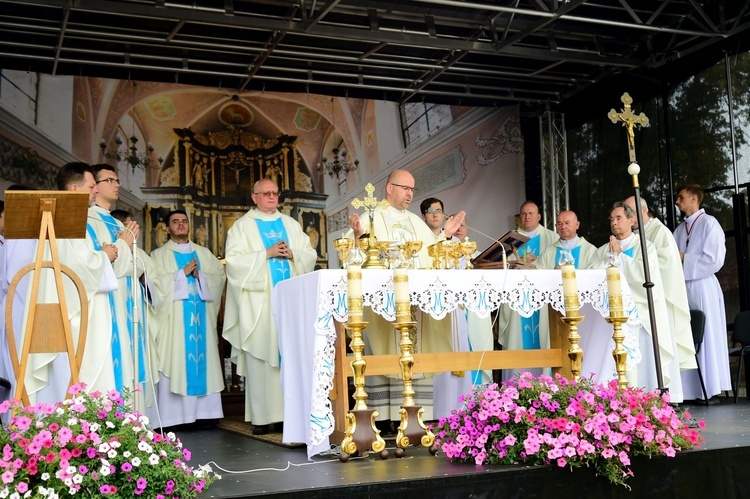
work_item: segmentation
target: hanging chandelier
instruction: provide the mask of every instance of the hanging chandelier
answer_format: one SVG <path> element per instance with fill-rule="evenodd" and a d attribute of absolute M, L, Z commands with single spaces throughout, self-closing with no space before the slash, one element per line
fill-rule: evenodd
<path fill-rule="evenodd" d="M 341 150 L 338 146 L 332 149 L 333 157 L 330 162 L 327 157 L 323 156 L 317 166 L 317 172 L 327 174 L 332 178 L 336 177 L 338 180 L 342 174 L 345 176 L 350 172 L 358 169 L 359 161 L 355 159 L 351 164 L 347 159 L 346 152 Z M 332 117 L 332 125 L 333 133 L 336 133 L 335 120 L 335 116 L 334 99 L 331 97 Z"/>
<path fill-rule="evenodd" d="M 331 177 L 339 178 L 341 173 L 347 174 L 351 171 L 357 170 L 359 164 L 359 160 L 354 160 L 353 163 L 349 163 L 345 158 L 344 154 L 340 154 L 339 148 L 335 147 L 332 149 L 333 157 L 332 161 L 328 161 L 326 157 L 322 157 L 322 162 L 318 164 L 317 169 L 318 173 L 326 173 Z"/>
<path fill-rule="evenodd" d="M 118 135 L 113 142 L 115 146 L 114 150 L 108 152 L 106 142 L 103 138 L 99 144 L 103 156 L 107 158 L 114 159 L 118 162 L 127 162 L 131 167 L 134 172 L 136 168 L 145 169 L 151 165 L 151 160 L 150 156 L 154 149 L 151 143 L 147 143 L 145 152 L 139 152 L 136 145 L 138 140 L 134 135 L 129 138 L 129 147 L 123 151 L 120 147 L 123 143 Z M 160 156 L 159 163 L 161 164 L 163 160 Z"/>
<path fill-rule="evenodd" d="M 128 144 L 126 148 L 122 148 L 123 142 L 119 135 L 116 135 L 113 141 L 114 148 L 110 151 L 106 141 L 103 137 L 99 144 L 102 155 L 107 158 L 114 159 L 119 163 L 124 162 L 131 166 L 133 173 L 137 167 L 144 170 L 152 164 L 151 156 L 154 151 L 152 144 L 148 142 L 144 151 L 139 151 L 137 145 L 138 139 L 135 135 L 135 112 L 136 82 L 131 82 L 133 87 L 132 106 L 132 134 L 128 140 Z M 158 161 L 160 165 L 163 163 L 163 158 L 159 156 Z"/>

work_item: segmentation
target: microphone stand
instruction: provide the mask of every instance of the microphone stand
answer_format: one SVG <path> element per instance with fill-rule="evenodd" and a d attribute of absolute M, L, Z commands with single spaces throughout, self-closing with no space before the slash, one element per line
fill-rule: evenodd
<path fill-rule="evenodd" d="M 490 240 L 495 243 L 500 244 L 503 248 L 502 256 L 503 264 L 503 268 L 507 270 L 507 257 L 505 249 L 505 244 L 499 240 L 492 237 L 475 228 L 471 227 L 464 223 L 460 225 L 470 230 L 474 231 Z M 447 219 L 453 218 L 452 216 Z"/>

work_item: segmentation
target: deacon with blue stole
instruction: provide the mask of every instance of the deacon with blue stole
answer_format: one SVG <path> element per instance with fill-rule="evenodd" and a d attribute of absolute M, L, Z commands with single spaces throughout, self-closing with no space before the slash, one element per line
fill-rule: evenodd
<path fill-rule="evenodd" d="M 651 325 L 646 291 L 644 287 L 645 277 L 640 237 L 632 229 L 636 221 L 635 211 L 620 201 L 614 204 L 609 218 L 612 235 L 609 242 L 598 248 L 591 268 L 606 268 L 613 259 L 619 267 L 622 280 L 627 282 L 635 304 L 641 324 L 637 340 L 636 361 L 632 368 L 629 366 L 626 374 L 630 385 L 652 390 L 658 387 L 653 349 Z M 676 341 L 669 324 L 664 288 L 660 272 L 658 255 L 654 245 L 646 240 L 650 277 L 653 285 L 652 292 L 662 370 L 663 381 L 673 403 L 683 402 L 683 395 Z M 597 369 L 587 367 L 587 353 L 585 349 L 581 373 L 595 372 L 599 381 L 609 381 L 600 377 Z M 590 353 L 589 360 L 605 356 Z"/>
<path fill-rule="evenodd" d="M 507 305 L 503 305 L 500 309 L 498 322 L 499 326 L 498 342 L 507 350 L 530 350 L 544 348 L 549 348 L 549 336 L 544 339 L 540 329 L 541 319 L 539 311 L 534 312 L 530 317 L 522 317 L 510 309 Z M 518 232 L 528 236 L 529 240 L 518 251 L 518 261 L 526 267 L 536 268 L 538 259 L 543 252 L 558 239 L 557 234 L 541 225 L 541 216 L 538 205 L 532 201 L 526 201 L 521 206 L 519 212 L 520 226 Z M 503 378 L 508 379 L 522 372 L 506 369 L 503 373 Z M 534 374 L 541 374 L 541 369 L 531 370 Z"/>
<path fill-rule="evenodd" d="M 252 198 L 256 206 L 236 221 L 228 231 L 226 242 L 226 258 L 227 288 L 225 308 L 223 336 L 232 346 L 231 358 L 237 365 L 237 373 L 245 378 L 245 420 L 253 422 L 255 435 L 268 433 L 270 424 L 283 422 L 283 395 L 280 377 L 280 358 L 278 346 L 278 337 L 271 310 L 270 297 L 273 287 L 283 280 L 313 271 L 318 252 L 311 246 L 309 237 L 297 221 L 278 211 L 279 187 L 275 182 L 264 178 L 254 185 Z"/>
<path fill-rule="evenodd" d="M 190 226 L 187 214 L 184 210 L 174 210 L 168 214 L 165 221 L 170 238 L 163 246 L 152 251 L 151 257 L 157 270 L 152 278 L 162 298 L 155 308 L 150 329 L 154 332 L 158 361 L 159 380 L 157 387 L 158 414 L 148 414 L 151 421 L 161 427 L 192 423 L 198 420 L 223 418 L 220 393 L 224 387 L 223 370 L 218 348 L 217 320 L 225 279 L 224 266 L 208 249 L 190 241 Z"/>

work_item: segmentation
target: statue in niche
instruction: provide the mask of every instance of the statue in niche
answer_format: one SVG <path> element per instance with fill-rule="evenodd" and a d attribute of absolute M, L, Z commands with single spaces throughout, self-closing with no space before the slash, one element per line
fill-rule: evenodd
<path fill-rule="evenodd" d="M 196 242 L 199 246 L 207 247 L 207 232 L 208 234 L 207 225 L 207 221 L 204 221 L 204 224 L 199 226 L 196 230 L 195 236 Z"/>
<path fill-rule="evenodd" d="M 162 247 L 168 241 L 169 237 L 168 231 L 166 225 L 162 220 L 155 226 L 156 237 L 156 241 L 157 247 Z"/>
<path fill-rule="evenodd" d="M 205 192 L 208 193 L 208 181 L 210 170 L 207 163 L 205 163 L 203 169 L 202 175 L 203 179 L 203 184 L 205 187 Z"/>
<path fill-rule="evenodd" d="M 195 164 L 193 170 L 193 184 L 198 190 L 203 190 L 204 186 L 204 179 L 208 178 L 204 174 L 205 166 L 203 162 L 196 156 Z"/>
<path fill-rule="evenodd" d="M 283 189 L 281 183 L 282 175 L 282 171 L 278 164 L 278 159 L 274 159 L 273 163 L 269 162 L 269 166 L 266 170 L 265 177 L 273 182 L 278 186 L 279 190 Z"/>
<path fill-rule="evenodd" d="M 311 246 L 320 254 L 320 252 L 318 248 L 318 244 L 320 240 L 320 235 L 315 225 L 315 221 L 311 220 L 308 225 L 308 226 L 305 230 L 310 239 Z"/>

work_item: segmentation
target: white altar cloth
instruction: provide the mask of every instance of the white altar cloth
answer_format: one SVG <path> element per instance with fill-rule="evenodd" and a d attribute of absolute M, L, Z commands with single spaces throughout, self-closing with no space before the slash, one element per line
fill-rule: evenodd
<path fill-rule="evenodd" d="M 328 397 L 333 386 L 336 331 L 334 321 L 347 322 L 347 287 L 345 270 L 320 270 L 315 272 L 280 282 L 272 292 L 271 305 L 278 333 L 281 359 L 281 378 L 284 395 L 284 442 L 303 442 L 307 444 L 308 458 L 330 449 L 329 436 L 334 430 L 332 406 Z M 508 304 L 513 310 L 526 317 L 547 304 L 564 315 L 561 272 L 557 270 L 409 270 L 410 302 L 435 318 L 443 318 L 461 304 L 481 317 L 486 317 L 502 304 Z M 578 325 L 584 357 L 581 375 L 607 372 L 602 376 L 609 378 L 614 367 L 612 356 L 612 327 L 601 318 L 608 316 L 608 296 L 605 270 L 575 270 L 582 315 L 588 318 Z M 363 302 L 377 313 L 391 321 L 396 320 L 392 270 L 363 269 Z M 640 323 L 627 283 L 623 280 L 623 304 L 630 321 L 623 330 L 626 334 L 625 347 L 628 352 L 628 365 L 637 364 L 640 359 L 638 347 L 638 331 Z M 587 346 L 601 353 L 587 356 Z"/>

